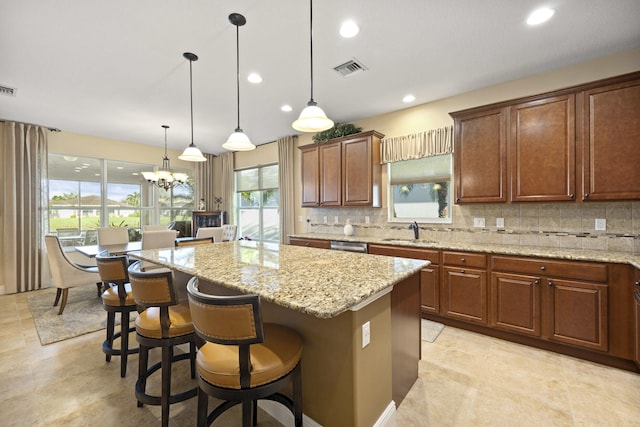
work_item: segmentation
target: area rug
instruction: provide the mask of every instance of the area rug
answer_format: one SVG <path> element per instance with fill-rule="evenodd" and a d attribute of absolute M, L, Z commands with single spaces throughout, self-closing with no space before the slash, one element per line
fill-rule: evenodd
<path fill-rule="evenodd" d="M 434 342 L 445 327 L 443 324 L 431 321 L 425 319 L 421 319 L 421 334 L 422 340 L 432 343 Z"/>
<path fill-rule="evenodd" d="M 69 289 L 67 304 L 62 315 L 58 315 L 59 306 L 52 306 L 55 299 L 56 288 L 50 288 L 31 292 L 27 299 L 41 344 L 45 345 L 93 332 L 105 328 L 107 315 L 102 306 L 101 298 L 97 296 L 96 284 L 92 284 Z M 119 324 L 119 315 L 116 315 L 116 324 Z M 133 311 L 132 320 L 136 317 L 137 313 Z"/>

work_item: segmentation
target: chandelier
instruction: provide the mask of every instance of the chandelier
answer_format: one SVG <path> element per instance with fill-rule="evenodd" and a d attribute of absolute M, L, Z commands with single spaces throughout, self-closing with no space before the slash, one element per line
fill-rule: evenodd
<path fill-rule="evenodd" d="M 163 125 L 165 136 L 165 151 L 162 164 L 162 168 L 154 172 L 141 172 L 143 176 L 148 182 L 156 184 L 161 188 L 167 190 L 178 185 L 183 184 L 189 179 L 188 175 L 184 173 L 172 172 L 170 168 L 170 160 L 167 154 L 167 133 L 168 125 Z"/>

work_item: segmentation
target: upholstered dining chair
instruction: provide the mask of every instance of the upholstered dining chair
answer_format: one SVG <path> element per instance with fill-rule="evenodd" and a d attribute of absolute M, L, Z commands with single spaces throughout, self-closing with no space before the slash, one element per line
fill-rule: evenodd
<path fill-rule="evenodd" d="M 110 362 L 113 355 L 120 356 L 120 377 L 126 377 L 128 355 L 137 353 L 139 348 L 129 348 L 129 333 L 135 331 L 135 327 L 130 327 L 130 313 L 136 310 L 137 306 L 132 293 L 128 275 L 129 260 L 127 255 L 120 255 L 110 256 L 108 251 L 103 251 L 95 257 L 99 273 L 105 289 L 101 296 L 103 306 L 107 314 L 106 338 L 102 346 L 106 361 Z M 120 313 L 120 331 L 115 334 L 115 318 L 117 313 Z M 120 349 L 114 348 L 114 342 L 120 338 Z"/>
<path fill-rule="evenodd" d="M 98 245 L 102 246 L 111 245 L 125 244 L 129 242 L 129 238 L 128 229 L 125 227 L 102 227 L 98 229 Z"/>
<path fill-rule="evenodd" d="M 142 237 L 141 246 L 142 250 L 153 249 L 171 248 L 175 247 L 175 243 L 177 234 L 176 230 L 170 230 L 147 231 L 142 233 Z M 146 261 L 142 261 L 143 269 L 157 268 L 159 265 Z"/>
<path fill-rule="evenodd" d="M 144 309 L 136 319 L 136 338 L 139 344 L 139 364 L 138 377 L 135 387 L 135 394 L 139 407 L 145 404 L 161 406 L 162 418 L 162 427 L 169 425 L 169 405 L 197 396 L 197 387 L 171 395 L 172 363 L 189 358 L 191 370 L 191 378 L 195 378 L 195 363 L 196 351 L 194 330 L 188 305 L 179 303 L 172 281 L 172 272 L 168 269 L 157 269 L 147 272 L 141 270 L 141 264 L 138 260 L 130 266 L 128 270 L 132 291 L 136 304 Z M 151 395 L 146 391 L 147 378 L 159 369 L 161 370 L 161 396 Z M 161 361 L 148 368 L 149 351 L 154 348 L 162 348 Z M 189 353 L 174 354 L 174 346 L 189 343 Z"/>
<path fill-rule="evenodd" d="M 215 242 L 221 242 L 223 234 L 223 227 L 199 227 L 196 233 L 196 238 L 200 238 L 213 237 Z"/>
<path fill-rule="evenodd" d="M 65 254 L 57 236 L 53 235 L 45 235 L 45 241 L 49 263 L 53 279 L 53 282 L 57 289 L 55 300 L 53 306 L 60 304 L 58 315 L 62 314 L 65 308 L 68 297 L 68 289 L 74 287 L 91 283 L 96 283 L 99 293 L 102 288 L 102 282 L 97 267 L 91 266 L 85 266 L 72 262 Z"/>
<path fill-rule="evenodd" d="M 157 225 L 153 224 L 155 225 L 144 225 L 143 228 L 143 232 L 150 231 L 157 231 L 166 230 L 169 228 L 165 225 Z"/>
<path fill-rule="evenodd" d="M 196 367 L 198 374 L 198 395 L 197 426 L 202 427 L 209 425 L 225 411 L 238 404 L 242 404 L 242 426 L 256 425 L 257 400 L 266 399 L 281 403 L 293 413 L 296 427 L 302 427 L 302 394 L 301 359 L 303 347 L 300 335 L 292 329 L 278 324 L 263 323 L 259 296 L 255 294 L 234 296 L 215 296 L 202 293 L 198 288 L 198 279 L 194 277 L 186 284 L 193 325 L 196 333 L 205 343 L 200 346 L 196 359 Z M 224 401 L 208 414 L 208 395 Z M 291 385 L 291 397 L 280 392 L 287 389 Z"/>
<path fill-rule="evenodd" d="M 222 227 L 223 233 L 222 237 L 222 241 L 232 241 L 237 239 L 237 225 L 231 224 L 224 224 Z"/>

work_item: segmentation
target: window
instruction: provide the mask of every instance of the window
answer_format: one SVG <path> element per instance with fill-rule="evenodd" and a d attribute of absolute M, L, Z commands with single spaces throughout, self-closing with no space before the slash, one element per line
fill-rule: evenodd
<path fill-rule="evenodd" d="M 279 215 L 278 164 L 236 171 L 235 175 L 237 200 L 236 205 L 236 218 L 238 218 L 238 236 L 247 237 L 253 240 L 279 242 Z"/>
<path fill-rule="evenodd" d="M 452 154 L 391 163 L 388 164 L 389 188 L 389 222 L 403 222 L 418 221 L 436 223 L 451 223 L 451 198 Z"/>
<path fill-rule="evenodd" d="M 48 162 L 49 170 L 49 231 L 60 235 L 62 245 L 97 244 L 97 228 L 104 226 L 125 226 L 129 228 L 130 241 L 141 240 L 141 229 L 143 225 L 159 223 L 168 224 L 170 220 L 190 219 L 190 212 L 194 205 L 193 198 L 193 180 L 186 184 L 167 191 L 150 184 L 141 176 L 140 171 L 153 169 L 152 165 L 54 154 L 50 153 Z"/>

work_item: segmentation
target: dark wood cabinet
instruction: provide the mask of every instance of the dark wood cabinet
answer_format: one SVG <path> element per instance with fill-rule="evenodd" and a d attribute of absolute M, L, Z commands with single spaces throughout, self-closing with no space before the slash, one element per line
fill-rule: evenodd
<path fill-rule="evenodd" d="M 299 246 L 310 247 L 325 249 L 330 249 L 330 241 L 328 240 L 313 239 L 295 238 L 290 238 L 289 243 L 291 245 Z"/>
<path fill-rule="evenodd" d="M 198 228 L 203 227 L 221 227 L 222 225 L 227 223 L 226 215 L 226 211 L 192 211 L 192 237 L 195 237 L 197 232 Z"/>
<path fill-rule="evenodd" d="M 635 276 L 633 296 L 634 330 L 634 359 L 636 364 L 640 369 L 640 269 L 635 269 Z"/>
<path fill-rule="evenodd" d="M 320 171 L 319 175 L 320 189 L 320 206 L 340 206 L 342 203 L 342 152 L 340 144 L 328 144 L 319 146 L 319 155 Z"/>
<path fill-rule="evenodd" d="M 317 145 L 308 145 L 300 147 L 301 157 L 301 174 L 302 192 L 301 203 L 302 207 L 316 207 L 320 205 L 319 188 L 319 150 Z"/>
<path fill-rule="evenodd" d="M 383 135 L 375 131 L 368 131 L 333 139 L 321 144 L 315 144 L 299 147 L 301 155 L 302 207 L 344 206 L 358 206 L 381 207 L 381 186 L 380 141 Z"/>
<path fill-rule="evenodd" d="M 596 88 L 584 92 L 584 124 L 583 155 L 584 159 L 583 172 L 583 200 L 611 200 L 640 199 L 640 79 Z"/>
<path fill-rule="evenodd" d="M 533 336 L 585 348 L 603 351 L 608 351 L 608 304 L 607 265 L 599 264 L 529 258 L 492 256 L 491 309 L 491 326 L 496 328 Z"/>
<path fill-rule="evenodd" d="M 487 285 L 486 255 L 444 251 L 443 255 L 442 300 L 442 314 L 449 317 L 480 324 L 488 324 L 488 315 L 487 304 L 488 300 Z"/>
<path fill-rule="evenodd" d="M 503 108 L 477 112 L 473 111 L 458 114 L 452 113 L 454 120 L 454 165 L 455 203 L 482 202 L 507 202 L 507 170 L 506 166 L 507 146 L 507 111 Z"/>
<path fill-rule="evenodd" d="M 575 155 L 576 150 L 575 129 L 575 95 L 569 94 L 516 104 L 510 107 L 511 120 L 510 151 L 511 201 L 559 201 L 575 199 Z"/>

